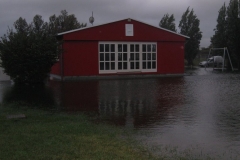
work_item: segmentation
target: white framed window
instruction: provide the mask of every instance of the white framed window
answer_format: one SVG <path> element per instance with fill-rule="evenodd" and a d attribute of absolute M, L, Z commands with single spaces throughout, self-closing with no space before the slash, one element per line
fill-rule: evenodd
<path fill-rule="evenodd" d="M 102 74 L 110 73 L 131 72 L 157 72 L 157 43 L 153 42 L 99 42 L 99 73 Z"/>
<path fill-rule="evenodd" d="M 116 62 L 115 55 L 116 57 L 115 50 L 115 44 L 99 44 L 99 62 L 100 66 L 99 67 L 100 71 L 102 71 L 108 73 L 108 72 L 110 73 L 114 73 L 116 69 L 115 66 L 116 68 Z"/>
<path fill-rule="evenodd" d="M 156 70 L 157 66 L 156 67 L 157 62 L 157 58 L 156 60 L 157 55 L 156 48 L 156 44 L 143 44 L 142 47 L 142 67 L 143 71 L 147 72 L 149 71 Z"/>
<path fill-rule="evenodd" d="M 128 36 L 133 36 L 134 34 L 133 24 L 125 24 L 125 35 Z"/>

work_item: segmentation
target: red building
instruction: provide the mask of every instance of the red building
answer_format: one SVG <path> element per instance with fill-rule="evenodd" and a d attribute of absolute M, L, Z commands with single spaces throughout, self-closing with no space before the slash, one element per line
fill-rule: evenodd
<path fill-rule="evenodd" d="M 77 29 L 57 34 L 57 38 L 63 42 L 62 46 L 63 52 L 60 56 L 59 61 L 53 66 L 50 74 L 52 78 L 63 80 L 71 79 L 113 76 L 113 77 L 127 75 L 141 75 L 158 76 L 183 75 L 184 71 L 184 46 L 186 41 L 189 37 L 161 28 L 156 27 L 133 19 L 126 19 L 92 27 Z"/>

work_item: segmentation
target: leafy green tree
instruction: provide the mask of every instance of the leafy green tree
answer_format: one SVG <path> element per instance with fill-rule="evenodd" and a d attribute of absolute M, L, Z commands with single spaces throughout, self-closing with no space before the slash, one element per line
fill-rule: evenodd
<path fill-rule="evenodd" d="M 74 14 L 70 14 L 70 16 L 66 10 L 62 10 L 60 15 L 56 16 L 55 14 L 49 17 L 49 29 L 53 35 L 54 35 L 61 32 L 68 31 L 70 30 L 79 28 L 86 27 L 87 25 L 86 23 L 82 23 L 78 22 L 78 21 Z"/>
<path fill-rule="evenodd" d="M 177 32 L 175 25 L 175 19 L 173 13 L 170 17 L 168 14 L 165 14 L 161 20 L 159 24 L 160 27 L 163 28 L 176 32 Z"/>
<path fill-rule="evenodd" d="M 193 65 L 193 61 L 198 53 L 199 51 L 200 43 L 202 36 L 202 32 L 201 32 L 199 27 L 200 23 L 200 21 L 194 13 L 193 8 L 190 12 L 189 7 L 188 7 L 186 11 L 183 14 L 181 20 L 179 24 L 180 32 L 181 34 L 189 36 L 190 38 L 185 45 L 185 58 L 188 62 L 188 65 Z"/>
<path fill-rule="evenodd" d="M 212 47 L 217 48 L 222 48 L 227 46 L 227 36 L 226 32 L 227 24 L 226 20 L 227 16 L 227 9 L 225 5 L 225 2 L 224 5 L 220 8 L 217 20 L 217 24 L 215 30 L 214 28 L 215 34 L 214 33 L 213 37 L 211 37 L 211 41 Z"/>
<path fill-rule="evenodd" d="M 4 68 L 4 72 L 11 77 L 12 80 L 17 84 L 30 84 L 43 83 L 47 77 L 53 64 L 55 63 L 59 54 L 58 47 L 58 43 L 55 37 L 56 33 L 78 28 L 85 26 L 79 23 L 74 15 L 69 15 L 64 9 L 58 17 L 54 15 L 49 18 L 49 22 L 44 22 L 41 15 L 36 15 L 33 20 L 29 25 L 26 20 L 20 17 L 14 24 L 12 29 L 9 28 L 4 36 L 0 38 L 0 58 L 1 60 L 0 65 Z"/>
<path fill-rule="evenodd" d="M 43 83 L 44 79 L 47 77 L 52 65 L 56 62 L 56 58 L 58 54 L 56 49 L 57 45 L 56 41 L 54 37 L 49 36 L 47 30 L 45 29 L 46 25 L 42 20 L 41 16 L 37 15 L 33 18 L 33 23 L 27 24 L 26 20 L 20 17 L 14 24 L 14 28 L 16 31 L 12 30 L 14 29 L 9 29 L 7 33 L 1 38 L 0 42 L 1 46 L 1 50 L 0 57 L 2 61 L 0 65 L 4 68 L 5 73 L 9 75 L 16 84 L 30 84 Z"/>
<path fill-rule="evenodd" d="M 231 56 L 233 56 L 233 58 L 238 64 L 238 69 L 240 70 L 240 33 L 240 20 L 238 17 L 238 0 L 230 0 L 229 5 L 227 8 L 227 16 L 226 20 L 227 26 L 226 30 L 227 38 L 227 42 L 228 48 L 230 52 Z"/>
<path fill-rule="evenodd" d="M 21 17 L 16 21 L 13 23 L 15 24 L 13 24 L 16 31 L 16 32 L 21 33 L 27 33 L 29 31 L 30 27 L 27 23 L 26 20 Z"/>

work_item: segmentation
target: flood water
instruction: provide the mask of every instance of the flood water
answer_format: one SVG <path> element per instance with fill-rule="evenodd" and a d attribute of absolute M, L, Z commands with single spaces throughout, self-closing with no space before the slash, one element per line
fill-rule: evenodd
<path fill-rule="evenodd" d="M 240 74 L 213 71 L 210 69 L 199 68 L 187 72 L 187 76 L 182 77 L 160 78 L 127 79 L 111 80 L 93 80 L 73 82 L 66 82 L 62 83 L 53 81 L 49 82 L 48 87 L 52 92 L 54 98 L 61 110 L 68 112 L 74 112 L 89 111 L 95 113 L 102 119 L 116 125 L 137 131 L 136 139 L 151 147 L 156 147 L 169 146 L 178 152 L 190 151 L 197 154 L 203 154 L 208 155 L 222 159 L 240 159 Z M 1 90 L 5 90 L 3 86 L 10 87 L 5 84 L 0 84 Z M 4 99 L 4 93 L 0 93 L 0 97 Z"/>

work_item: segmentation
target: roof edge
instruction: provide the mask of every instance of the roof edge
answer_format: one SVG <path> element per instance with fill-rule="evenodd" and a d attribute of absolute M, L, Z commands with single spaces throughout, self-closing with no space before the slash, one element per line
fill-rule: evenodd
<path fill-rule="evenodd" d="M 185 35 L 183 35 L 179 33 L 160 27 L 157 27 L 153 25 L 137 20 L 132 18 L 126 18 L 124 19 L 123 19 L 115 21 L 102 24 L 94 26 L 87 27 L 75 29 L 68 31 L 62 32 L 57 34 L 57 36 L 59 36 L 70 33 L 78 31 L 87 29 L 96 27 L 109 24 L 114 23 L 121 21 L 130 19 L 144 24 L 151 26 L 155 28 L 160 29 L 174 34 L 187 38 L 185 39 L 189 39 L 191 38 Z"/>

